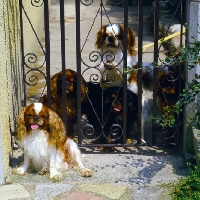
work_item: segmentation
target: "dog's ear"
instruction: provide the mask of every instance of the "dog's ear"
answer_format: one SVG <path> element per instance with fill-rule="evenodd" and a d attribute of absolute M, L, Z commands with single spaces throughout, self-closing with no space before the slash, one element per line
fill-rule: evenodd
<path fill-rule="evenodd" d="M 136 41 L 136 35 L 134 31 L 130 28 L 128 26 L 127 33 L 127 47 L 128 53 L 132 56 L 134 56 L 136 53 L 135 49 Z M 122 31 L 123 41 L 124 39 L 124 25 L 122 24 L 120 24 L 120 27 Z"/>
<path fill-rule="evenodd" d="M 163 83 L 166 82 L 167 78 L 166 72 L 165 74 L 162 70 L 161 72 L 158 72 L 157 77 L 157 91 L 159 92 L 162 88 Z"/>
<path fill-rule="evenodd" d="M 55 144 L 59 142 L 64 142 L 64 141 L 66 137 L 66 131 L 65 126 L 61 118 L 54 112 L 49 109 L 48 108 L 49 116 L 49 122 L 50 134 L 49 132 L 51 143 Z"/>
<path fill-rule="evenodd" d="M 51 91 L 51 99 L 52 101 L 56 101 L 57 97 L 57 91 L 58 87 L 57 86 L 58 82 L 57 84 L 60 74 L 61 73 L 58 73 L 54 75 L 51 79 L 50 85 Z"/>
<path fill-rule="evenodd" d="M 46 94 L 41 97 L 40 98 L 38 102 L 43 104 L 46 105 L 47 105 L 47 94 Z"/>
<path fill-rule="evenodd" d="M 24 116 L 26 109 L 26 107 L 24 107 L 20 113 L 17 119 L 17 136 L 19 141 L 21 141 L 26 133 L 27 132 L 25 124 Z"/>
<path fill-rule="evenodd" d="M 82 101 L 86 100 L 88 92 L 89 92 L 89 90 L 87 86 L 87 84 L 84 78 L 82 76 L 81 81 L 81 101 Z"/>
<path fill-rule="evenodd" d="M 136 35 L 134 31 L 128 27 L 128 32 L 127 37 L 128 47 L 127 48 L 130 55 L 134 56 L 136 53 L 135 49 L 136 41 Z"/>
<path fill-rule="evenodd" d="M 104 40 L 103 36 L 105 32 L 106 26 L 108 25 L 103 25 L 99 31 L 97 32 L 95 44 L 96 49 L 100 50 L 101 49 L 104 42 Z"/>

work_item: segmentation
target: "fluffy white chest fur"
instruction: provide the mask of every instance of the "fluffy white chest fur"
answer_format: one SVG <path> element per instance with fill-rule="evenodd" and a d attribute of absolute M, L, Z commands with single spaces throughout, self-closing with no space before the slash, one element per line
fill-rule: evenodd
<path fill-rule="evenodd" d="M 124 67 L 123 52 L 120 50 L 112 51 L 113 52 L 108 51 L 104 52 L 103 61 L 100 65 L 100 70 L 102 74 L 103 79 L 105 80 L 111 79 L 111 82 L 108 84 L 106 84 L 106 80 L 105 82 L 106 85 L 102 86 L 103 88 L 106 87 L 120 87 L 122 84 L 122 79 Z M 129 55 L 127 55 L 127 66 L 133 66 L 136 62 L 135 58 Z M 111 67 L 106 67 L 106 63 L 109 66 Z M 127 78 L 129 78 L 129 74 L 127 74 Z"/>
<path fill-rule="evenodd" d="M 49 151 L 52 151 L 52 147 L 50 148 L 48 148 L 48 137 L 46 133 L 44 131 L 40 130 L 32 130 L 30 133 L 30 135 L 26 136 L 22 142 L 21 140 L 21 145 L 24 149 L 24 153 L 31 159 L 33 166 L 34 164 L 35 169 L 39 170 L 41 169 L 49 166 L 50 157 L 50 153 L 54 153 Z"/>
<path fill-rule="evenodd" d="M 103 63 L 109 62 L 113 63 L 113 65 L 117 67 L 117 66 L 119 67 L 121 72 L 123 73 L 123 67 L 124 69 L 123 62 L 124 64 L 123 59 L 123 51 L 121 49 L 115 50 L 114 49 L 110 50 L 105 49 L 102 53 L 103 55 Z M 136 58 L 132 56 L 128 55 L 127 56 L 127 66 L 130 66 L 131 67 L 137 63 Z"/>

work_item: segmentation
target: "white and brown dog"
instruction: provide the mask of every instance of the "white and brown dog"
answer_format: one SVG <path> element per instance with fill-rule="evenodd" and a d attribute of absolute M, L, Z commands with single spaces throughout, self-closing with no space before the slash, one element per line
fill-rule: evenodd
<path fill-rule="evenodd" d="M 24 150 L 24 163 L 19 167 L 14 169 L 12 173 L 22 175 L 26 173 L 29 167 L 33 167 L 41 174 L 45 174 L 49 171 L 50 175 L 50 179 L 55 180 L 61 180 L 61 172 L 67 170 L 71 166 L 74 170 L 78 171 L 81 175 L 87 177 L 92 175 L 92 171 L 84 167 L 84 166 L 81 160 L 81 154 L 76 143 L 66 135 L 66 130 L 64 125 L 60 117 L 56 113 L 52 111 L 46 106 L 41 103 L 33 103 L 28 106 L 24 107 L 20 114 L 18 118 L 18 129 L 17 133 L 19 144 Z"/>
<path fill-rule="evenodd" d="M 96 40 L 95 45 L 96 49 L 100 52 L 100 63 L 99 67 L 102 75 L 101 87 L 104 89 L 111 87 L 120 87 L 123 85 L 124 63 L 124 56 L 123 58 L 124 50 L 124 24 L 109 24 L 101 27 L 96 36 Z M 135 44 L 136 46 L 136 34 L 132 29 L 128 27 L 127 32 L 127 67 L 131 67 L 129 68 L 132 69 L 131 73 L 127 74 L 127 88 L 133 92 L 133 93 L 138 94 L 138 70 L 142 70 L 142 88 L 143 92 L 142 103 L 142 128 L 144 128 L 144 122 L 147 118 L 149 107 L 148 100 L 145 94 L 145 90 L 152 91 L 153 85 L 153 65 L 150 63 L 143 63 L 143 67 L 139 67 L 136 55 Z"/>
<path fill-rule="evenodd" d="M 102 75 L 102 84 L 103 88 L 112 87 L 120 87 L 122 84 L 122 79 L 124 71 L 124 60 L 123 56 L 124 52 L 124 25 L 120 24 L 109 24 L 107 25 L 103 25 L 98 32 L 96 36 L 95 46 L 96 48 L 100 53 L 100 71 Z M 134 31 L 128 27 L 127 32 L 127 66 L 131 67 L 135 64 L 137 63 L 135 57 L 136 53 L 135 49 L 136 39 L 136 35 Z"/>
<path fill-rule="evenodd" d="M 107 86 L 112 87 L 118 87 L 122 86 L 122 76 L 124 72 L 124 64 L 123 60 L 124 60 L 123 56 L 124 50 L 124 24 L 109 24 L 101 27 L 101 29 L 97 32 L 95 44 L 96 49 L 100 52 L 100 65 L 99 65 L 102 76 L 103 81 Z M 143 89 L 152 90 L 153 84 L 153 66 L 149 63 L 143 62 L 143 68 L 139 68 L 136 56 L 135 43 L 136 45 L 136 34 L 132 29 L 128 27 L 127 32 L 127 67 L 134 69 L 133 73 L 127 74 L 128 84 L 128 89 L 132 90 L 136 94 L 138 93 L 137 88 L 137 69 L 142 69 L 142 79 Z"/>

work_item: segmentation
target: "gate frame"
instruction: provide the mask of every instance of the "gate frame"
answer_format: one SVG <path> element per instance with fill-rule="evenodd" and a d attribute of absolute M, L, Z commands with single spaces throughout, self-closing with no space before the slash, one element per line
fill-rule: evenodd
<path fill-rule="evenodd" d="M 78 145 L 82 147 L 99 147 L 106 146 L 112 147 L 123 146 L 136 146 L 140 145 L 155 146 L 164 146 L 167 144 L 156 144 L 156 131 L 155 120 L 152 120 L 152 144 L 142 144 L 141 139 L 142 134 L 141 131 L 141 118 L 142 108 L 141 104 L 142 100 L 142 72 L 140 69 L 138 72 L 138 105 L 137 140 L 137 144 L 125 144 L 126 140 L 126 134 L 123 134 L 123 144 L 82 144 L 81 131 L 81 127 L 77 125 L 78 137 Z M 76 20 L 76 50 L 77 72 L 77 119 L 77 123 L 80 124 L 81 122 L 81 103 L 80 99 L 81 95 L 80 89 L 81 81 L 81 48 L 80 41 L 80 0 L 75 0 Z M 48 0 L 44 0 L 43 4 L 44 4 L 45 30 L 45 44 L 46 54 L 45 52 L 46 69 L 47 97 L 48 107 L 50 107 L 51 98 L 50 100 L 51 93 L 50 88 L 50 49 L 49 26 L 49 4 Z M 138 14 L 139 18 L 138 31 L 138 63 L 142 63 L 142 54 L 143 32 L 143 0 L 139 0 L 138 3 Z M 154 37 L 154 61 L 158 61 L 159 52 L 158 48 L 159 12 L 159 0 L 155 0 L 155 4 Z M 61 41 L 65 40 L 64 11 L 64 0 L 60 0 L 60 19 L 61 37 Z M 128 0 L 124 0 L 124 24 L 125 30 L 124 35 L 127 35 L 128 19 Z M 62 67 L 62 71 L 66 70 L 65 69 L 65 43 L 61 42 Z M 156 96 L 156 84 L 154 84 L 153 91 L 153 114 L 155 114 L 157 105 Z M 127 65 L 127 37 L 125 37 L 124 42 L 124 69 Z M 126 106 L 123 110 L 123 132 L 127 133 L 126 126 L 126 122 L 125 118 L 127 111 Z M 123 81 L 124 85 L 123 87 L 127 88 L 127 77 L 123 75 Z M 67 119 L 66 110 L 64 110 L 63 115 L 63 120 L 65 123 Z M 154 70 L 153 76 L 154 80 L 157 80 L 157 70 Z M 66 107 L 66 96 L 62 100 L 63 107 Z M 127 99 L 126 91 L 124 89 L 124 101 L 128 100 Z M 24 67 L 24 53 L 22 49 L 22 62 Z M 24 85 L 24 101 L 26 97 L 26 88 Z M 62 87 L 62 91 L 65 92 L 65 85 L 63 84 Z M 65 82 L 64 72 L 62 78 L 63 83 Z M 22 39 L 21 44 L 23 47 L 23 33 L 22 34 Z M 23 26 L 21 23 L 21 27 L 22 33 L 23 31 Z M 20 5 L 22 7 L 22 0 L 20 0 Z M 20 20 L 22 24 L 22 14 L 21 15 Z M 19 8 L 22 13 L 21 7 Z M 181 44 L 182 42 L 182 36 L 181 38 Z M 26 106 L 26 100 L 25 103 Z"/>

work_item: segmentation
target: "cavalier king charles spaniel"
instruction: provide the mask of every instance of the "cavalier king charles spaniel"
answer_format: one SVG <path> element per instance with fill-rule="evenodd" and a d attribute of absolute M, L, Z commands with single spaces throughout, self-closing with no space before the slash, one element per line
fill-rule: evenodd
<path fill-rule="evenodd" d="M 127 116 L 126 120 L 127 124 L 127 138 L 131 138 L 132 136 L 136 134 L 137 130 L 138 107 L 138 95 L 132 92 L 131 90 L 127 89 L 127 102 L 123 102 L 123 87 L 110 87 L 105 91 L 104 98 L 104 105 L 105 113 L 107 113 L 106 120 L 105 129 L 106 135 L 110 137 L 111 141 L 116 141 L 114 140 L 119 139 L 122 137 L 123 124 L 123 109 L 125 105 L 127 108 Z"/>
<path fill-rule="evenodd" d="M 88 119 L 88 124 L 84 127 L 82 131 L 84 135 L 90 133 L 87 137 L 93 137 L 92 139 L 98 143 L 102 144 L 110 142 L 119 142 L 123 135 L 123 110 L 124 106 L 127 106 L 127 137 L 132 136 L 136 133 L 137 128 L 136 124 L 137 120 L 138 106 L 138 96 L 128 89 L 127 90 L 127 103 L 123 102 L 123 87 L 111 87 L 105 90 L 101 88 L 100 84 L 96 83 L 88 82 L 88 87 L 89 91 L 88 96 L 88 101 L 84 102 L 82 109 L 82 114 Z"/>
<path fill-rule="evenodd" d="M 96 36 L 95 46 L 96 48 L 100 53 L 99 59 L 100 63 L 100 70 L 102 75 L 102 79 L 101 86 L 103 88 L 113 87 L 117 86 L 118 87 L 122 86 L 122 80 L 124 68 L 123 56 L 124 48 L 123 49 L 124 43 L 123 45 L 124 37 L 124 25 L 122 24 L 110 24 L 106 25 L 103 25 L 98 32 Z M 137 63 L 135 57 L 136 53 L 135 49 L 136 39 L 136 35 L 134 31 L 128 27 L 127 32 L 127 66 L 133 67 L 132 66 Z"/>
<path fill-rule="evenodd" d="M 104 90 L 110 87 L 121 87 L 123 84 L 124 65 L 123 59 L 124 47 L 123 49 L 124 35 L 124 24 L 109 24 L 101 27 L 96 36 L 95 47 L 100 53 L 99 59 L 100 61 L 100 70 L 102 75 L 101 86 Z M 138 93 L 137 78 L 137 71 L 134 70 L 139 69 L 138 63 L 136 59 L 136 52 L 135 48 L 136 40 L 136 34 L 132 29 L 128 27 L 127 32 L 127 67 L 134 69 L 131 73 L 127 74 L 128 84 L 128 89 L 132 90 L 136 94 Z M 152 90 L 153 86 L 153 65 L 144 61 L 142 69 L 142 83 L 143 89 Z"/>
<path fill-rule="evenodd" d="M 73 137 L 74 135 L 73 127 L 75 123 L 76 119 L 77 109 L 77 72 L 73 70 L 69 69 L 66 69 L 65 74 L 66 79 L 65 83 L 66 87 L 66 91 L 64 95 L 66 95 L 66 103 L 67 123 L 67 132 L 69 136 Z M 61 71 L 57 73 L 51 78 L 50 88 L 51 86 L 51 110 L 55 111 L 62 119 L 63 115 L 62 96 L 63 96 L 62 89 L 62 71 Z M 87 97 L 88 89 L 87 84 L 83 77 L 81 77 L 81 102 L 85 101 Z M 46 94 L 40 98 L 39 102 L 44 103 L 42 104 L 47 105 L 47 96 Z"/>
<path fill-rule="evenodd" d="M 61 172 L 67 170 L 71 166 L 72 168 L 80 173 L 80 175 L 87 177 L 92 175 L 92 171 L 84 167 L 84 166 L 81 160 L 81 154 L 76 143 L 66 135 L 66 130 L 64 125 L 60 117 L 56 113 L 52 111 L 46 106 L 41 103 L 33 103 L 28 106 L 24 107 L 19 115 L 18 120 L 18 127 L 17 136 L 19 141 L 19 145 L 24 148 L 24 163 L 19 167 L 14 169 L 12 173 L 22 175 L 26 173 L 29 167 L 33 167 L 41 174 L 45 174 L 49 171 L 50 179 L 55 180 L 61 180 Z"/>

